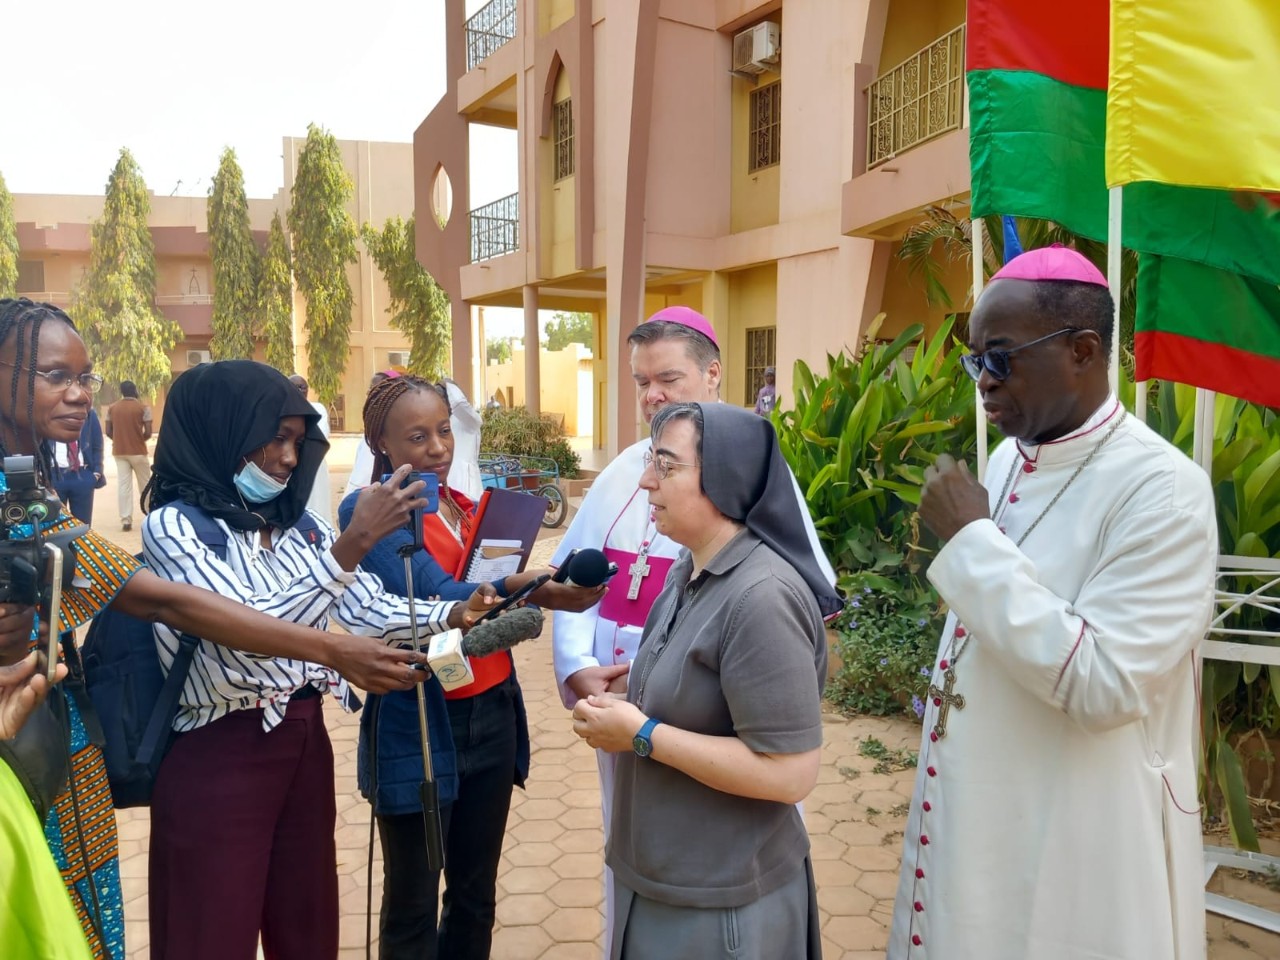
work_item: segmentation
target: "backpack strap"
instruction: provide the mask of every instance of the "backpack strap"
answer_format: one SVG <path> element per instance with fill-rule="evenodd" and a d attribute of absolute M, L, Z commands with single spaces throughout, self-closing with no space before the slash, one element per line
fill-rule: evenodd
<path fill-rule="evenodd" d="M 138 762 L 151 767 L 168 746 L 173 719 L 200 639 L 183 632 L 179 637 L 179 646 L 139 745 L 137 757 Z M 227 554 L 226 534 L 210 515 L 197 506 L 177 499 L 169 504 L 185 516 L 192 525 L 198 538 L 225 562 Z"/>

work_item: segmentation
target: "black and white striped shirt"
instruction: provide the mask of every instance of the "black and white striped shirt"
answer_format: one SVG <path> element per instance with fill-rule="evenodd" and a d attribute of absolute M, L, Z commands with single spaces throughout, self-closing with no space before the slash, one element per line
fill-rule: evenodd
<path fill-rule="evenodd" d="M 225 563 L 199 539 L 189 519 L 174 507 L 163 507 L 147 515 L 141 532 L 147 565 L 160 577 L 209 589 L 274 617 L 326 630 L 330 615 L 350 633 L 409 643 L 411 630 L 407 600 L 385 592 L 377 577 L 360 569 L 346 573 L 329 552 L 336 538 L 332 527 L 317 517 L 322 542 L 312 546 L 297 529 L 271 531 L 272 549 L 261 548 L 258 533 L 231 530 L 222 520 L 214 520 L 228 534 Z M 264 729 L 270 731 L 283 720 L 289 697 L 307 685 L 332 692 L 348 709 L 352 696 L 346 680 L 328 667 L 306 661 L 265 656 L 240 651 L 202 640 L 195 653 L 174 724 L 175 732 L 191 731 L 238 709 L 264 707 Z M 453 602 L 421 601 L 416 604 L 421 639 L 447 628 L 446 621 Z M 179 631 L 158 623 L 154 628 L 159 657 L 167 673 L 177 652 Z"/>

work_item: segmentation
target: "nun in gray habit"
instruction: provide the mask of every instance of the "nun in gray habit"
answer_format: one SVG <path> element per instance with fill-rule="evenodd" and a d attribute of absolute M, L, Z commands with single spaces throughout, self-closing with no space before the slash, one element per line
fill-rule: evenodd
<path fill-rule="evenodd" d="M 574 708 L 574 728 L 590 745 L 620 754 L 606 859 L 614 874 L 616 902 L 611 957 L 629 960 L 781 960 L 821 956 L 808 837 L 796 806 L 816 784 L 822 735 L 820 696 L 827 666 L 823 617 L 839 612 L 841 600 L 817 568 L 805 534 L 790 476 L 769 421 L 727 404 L 673 404 L 653 420 L 651 461 L 641 478 L 660 531 L 685 547 L 649 616 L 624 696 L 589 697 Z"/>

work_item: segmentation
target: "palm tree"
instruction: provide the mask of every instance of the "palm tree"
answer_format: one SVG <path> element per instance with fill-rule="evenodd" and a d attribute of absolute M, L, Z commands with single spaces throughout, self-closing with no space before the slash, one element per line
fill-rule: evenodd
<path fill-rule="evenodd" d="M 943 206 L 931 206 L 924 209 L 922 220 L 906 230 L 898 257 L 907 264 L 909 275 L 923 277 L 928 302 L 951 308 L 953 301 L 942 280 L 946 264 L 970 260 L 972 252 L 972 227 L 970 218 L 958 216 Z M 1023 249 L 1033 249 L 1058 243 L 1076 250 L 1106 273 L 1106 244 L 1073 233 L 1053 221 L 1024 218 L 1014 218 Z M 1121 360 L 1127 370 L 1132 374 L 1134 324 L 1136 308 L 1137 253 L 1124 248 L 1121 263 L 1120 330 Z M 1002 220 L 998 215 L 984 218 L 983 264 L 985 277 L 993 275 L 1004 261 L 1004 233 Z M 971 301 L 972 288 L 965 293 Z"/>

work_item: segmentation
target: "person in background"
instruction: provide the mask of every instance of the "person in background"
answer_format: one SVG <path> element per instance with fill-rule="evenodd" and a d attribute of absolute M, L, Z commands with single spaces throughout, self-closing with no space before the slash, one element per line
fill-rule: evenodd
<path fill-rule="evenodd" d="M 332 524 L 332 511 L 330 479 L 326 455 L 317 470 L 314 484 L 306 505 L 308 510 L 325 519 L 326 522 Z M 288 378 L 315 410 L 320 417 L 318 425 L 326 441 L 331 437 L 331 427 L 328 411 L 323 403 L 309 400 L 309 383 L 300 374 L 293 374 Z"/>
<path fill-rule="evenodd" d="M 428 870 L 418 785 L 423 777 L 416 694 L 373 697 L 361 719 L 358 774 L 362 792 L 372 801 L 385 862 L 380 932 L 381 960 L 481 960 L 488 958 L 496 904 L 496 880 L 513 786 L 523 784 L 529 769 L 530 748 L 525 709 L 510 652 L 471 659 L 475 682 L 445 693 L 435 680 L 426 685 L 434 772 L 440 783 L 445 855 L 443 913 L 437 930 L 438 874 Z M 439 511 L 423 516 L 424 549 L 412 554 L 413 596 L 438 596 L 445 600 L 469 598 L 480 585 L 454 579 L 476 511 L 474 501 L 451 485 L 455 445 L 447 387 L 407 375 L 375 386 L 367 398 L 362 417 L 378 474 L 406 468 L 435 474 L 439 482 Z M 362 566 L 379 577 L 389 592 L 406 593 L 405 568 L 398 548 L 411 542 L 411 534 L 401 527 L 381 539 L 367 554 Z M 548 582 L 529 596 L 532 604 L 579 611 L 595 604 L 604 591 Z M 492 584 L 499 595 L 508 596 L 544 570 L 526 570 Z M 350 531 L 357 495 L 348 495 L 339 508 L 340 525 Z"/>
<path fill-rule="evenodd" d="M 482 418 L 460 386 L 454 380 L 446 378 L 441 382 L 447 393 L 454 446 L 453 464 L 448 475 L 449 488 L 460 492 L 473 502 L 478 502 L 483 491 L 482 480 L 479 469 Z"/>
<path fill-rule="evenodd" d="M 132 381 L 124 380 L 119 387 L 121 398 L 106 408 L 104 423 L 105 435 L 112 440 L 112 452 L 117 466 L 118 506 L 122 530 L 131 531 L 135 501 L 133 483 L 136 476 L 139 495 L 150 480 L 150 468 L 146 443 L 152 435 L 152 410 L 140 402 L 136 385 Z"/>
<path fill-rule="evenodd" d="M 738 407 L 716 403 L 679 403 L 666 406 L 653 418 L 651 447 L 640 483 L 660 532 L 683 547 L 648 618 L 625 691 L 580 699 L 573 710 L 575 732 L 593 746 L 618 756 L 612 820 L 606 855 L 616 883 L 610 960 L 698 960 L 731 957 L 741 960 L 818 960 L 821 942 L 808 838 L 797 805 L 816 784 L 823 738 L 821 695 L 828 660 L 822 610 L 840 607 L 840 600 L 809 549 L 790 475 L 771 424 Z"/>
<path fill-rule="evenodd" d="M 770 416 L 776 404 L 776 372 L 774 366 L 767 366 L 763 373 L 765 385 L 761 387 L 757 394 L 754 410 L 756 414 L 765 417 Z"/>
<path fill-rule="evenodd" d="M 87 412 L 78 440 L 67 443 L 57 442 L 53 444 L 54 467 L 53 478 L 56 492 L 71 514 L 87 525 L 92 525 L 94 505 L 94 492 L 106 485 L 103 463 L 104 448 L 102 426 L 91 406 Z"/>

